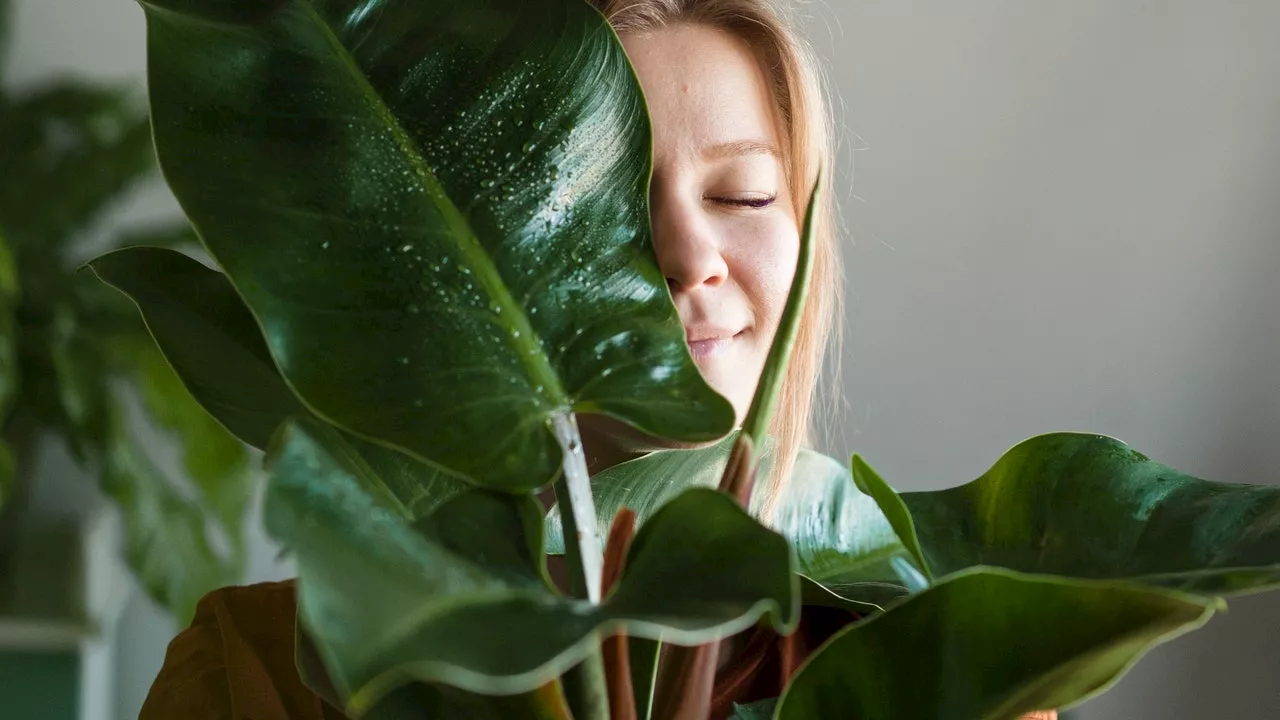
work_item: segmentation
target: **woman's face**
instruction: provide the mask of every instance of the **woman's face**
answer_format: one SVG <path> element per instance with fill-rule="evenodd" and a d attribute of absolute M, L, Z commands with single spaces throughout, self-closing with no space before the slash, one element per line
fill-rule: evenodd
<path fill-rule="evenodd" d="M 643 87 L 652 119 L 654 138 L 654 169 L 651 188 L 651 220 L 656 253 L 682 321 L 692 355 L 710 385 L 732 402 L 741 423 L 748 409 L 784 305 L 797 260 L 799 231 L 780 153 L 782 145 L 767 78 L 747 44 L 728 33 L 698 25 L 677 25 L 647 34 L 622 35 L 622 41 Z"/>

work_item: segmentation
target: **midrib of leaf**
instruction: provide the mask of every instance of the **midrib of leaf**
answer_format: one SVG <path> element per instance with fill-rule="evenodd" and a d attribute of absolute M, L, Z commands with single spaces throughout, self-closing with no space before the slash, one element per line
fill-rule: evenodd
<path fill-rule="evenodd" d="M 455 238 L 467 261 L 474 268 L 477 281 L 505 312 L 517 333 L 507 333 L 507 340 L 512 344 L 522 364 L 535 381 L 546 389 L 560 408 L 566 408 L 571 404 L 568 395 L 542 349 L 539 338 L 520 305 L 515 300 L 476 234 L 424 161 L 414 143 L 376 89 L 370 83 L 343 44 L 308 0 L 298 0 L 309 17 L 320 29 L 335 55 L 348 71 L 382 122 L 390 131 L 398 147 L 413 165 L 416 173 L 449 226 L 451 237 Z"/>

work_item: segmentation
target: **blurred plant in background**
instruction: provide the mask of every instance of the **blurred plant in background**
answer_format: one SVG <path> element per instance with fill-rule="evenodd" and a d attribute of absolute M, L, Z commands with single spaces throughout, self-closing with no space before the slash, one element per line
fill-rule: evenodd
<path fill-rule="evenodd" d="M 5 563 L 23 531 L 24 502 L 36 442 L 51 435 L 66 441 L 79 465 L 100 478 L 101 487 L 123 511 L 126 559 L 152 597 L 184 621 L 204 592 L 237 581 L 243 568 L 242 527 L 252 481 L 248 451 L 196 403 L 156 348 L 133 305 L 89 274 L 75 272 L 82 260 L 74 247 L 116 202 L 156 171 L 149 121 L 141 98 L 134 89 L 64 79 L 15 92 L 4 81 L 3 69 L 10 25 L 9 0 L 0 0 L 0 239 L 0 563 L 0 597 L 7 597 Z M 137 391 L 149 420 L 180 442 L 187 483 L 165 476 L 134 438 L 126 419 L 126 396 Z M 185 222 L 145 228 L 116 237 L 109 247 L 133 245 L 176 246 L 195 241 L 189 226 Z"/>

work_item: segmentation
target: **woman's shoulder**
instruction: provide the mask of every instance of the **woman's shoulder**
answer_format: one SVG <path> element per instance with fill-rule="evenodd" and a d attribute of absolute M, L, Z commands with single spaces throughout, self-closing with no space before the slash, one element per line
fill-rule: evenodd
<path fill-rule="evenodd" d="M 170 642 L 162 668 L 146 699 L 139 720 L 158 720 L 179 717 L 187 718 L 277 720 L 327 720 L 340 717 L 304 685 L 298 673 L 295 658 L 296 587 L 293 580 L 223 588 L 207 594 L 198 604 L 193 622 Z"/>

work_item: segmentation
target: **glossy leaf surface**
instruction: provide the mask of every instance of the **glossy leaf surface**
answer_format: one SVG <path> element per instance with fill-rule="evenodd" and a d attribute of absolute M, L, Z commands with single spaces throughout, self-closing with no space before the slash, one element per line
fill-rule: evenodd
<path fill-rule="evenodd" d="M 1202 593 L 1227 594 L 1262 589 L 1280 583 L 1280 488 L 1205 482 L 1153 461 L 1118 440 L 1097 435 L 1062 433 L 1035 437 L 1014 447 L 982 477 L 966 485 L 937 492 L 902 493 L 927 564 L 936 578 L 976 565 L 994 565 L 1021 571 L 1087 578 L 1124 578 Z"/>
<path fill-rule="evenodd" d="M 806 603 L 845 605 L 841 600 L 880 605 L 906 593 L 912 579 L 910 565 L 902 566 L 908 555 L 874 501 L 855 487 L 847 470 L 832 458 L 804 449 L 798 457 L 768 524 L 789 540 L 797 553 L 798 571 L 806 578 L 825 586 L 828 592 L 805 586 Z M 601 526 L 607 525 L 622 506 L 634 510 L 640 527 L 659 509 L 690 487 L 717 487 L 735 438 L 730 437 L 714 446 L 699 449 L 660 451 L 602 470 L 592 480 Z M 547 515 L 548 552 L 556 553 L 564 551 L 557 507 Z M 767 446 L 761 458 L 760 477 L 772 476 L 774 456 Z M 764 512 L 765 493 L 762 486 L 754 496 L 752 513 Z"/>
<path fill-rule="evenodd" d="M 210 414 L 246 443 L 265 450 L 273 433 L 291 416 L 308 414 L 279 375 L 255 320 L 225 276 L 178 252 L 161 248 L 138 247 L 119 250 L 93 260 L 89 266 L 97 276 L 129 297 L 138 306 L 156 343 L 192 394 Z M 444 500 L 468 487 L 463 481 L 399 451 L 371 443 L 342 432 L 326 432 L 323 437 L 330 452 L 350 457 L 363 471 L 377 477 L 414 518 L 424 516 Z"/>
<path fill-rule="evenodd" d="M 367 0 L 194 3 L 184 0 L 145 1 L 148 16 L 150 85 L 157 150 L 167 178 L 203 241 L 255 313 L 283 376 L 316 414 L 362 436 L 386 441 L 484 484 L 509 489 L 534 488 L 549 482 L 560 466 L 560 447 L 546 423 L 550 417 L 572 411 L 608 414 L 652 434 L 691 440 L 716 438 L 730 430 L 733 409 L 701 381 L 648 240 L 649 127 L 639 87 L 615 36 L 596 12 L 579 0 L 482 0 L 454 4 Z"/>
<path fill-rule="evenodd" d="M 555 594 L 544 577 L 540 510 L 532 496 L 473 491 L 451 498 L 433 514 L 413 524 L 385 487 L 346 457 L 334 457 L 316 437 L 334 430 L 312 421 L 287 425 L 270 460 L 272 469 L 266 512 L 270 532 L 295 551 L 300 575 L 300 616 L 325 661 L 335 686 L 353 710 L 365 709 L 393 688 L 411 680 L 442 683 L 473 692 L 505 694 L 533 690 L 575 664 L 599 635 L 625 628 L 627 634 L 693 645 L 742 630 L 767 613 L 779 630 L 789 630 L 797 620 L 798 608 L 789 548 L 783 538 L 760 527 L 727 497 L 711 490 L 693 490 L 664 507 L 635 537 L 621 582 L 603 604 L 596 606 Z"/>
<path fill-rule="evenodd" d="M 291 416 L 305 412 L 279 374 L 256 322 L 224 275 L 176 251 L 151 247 L 137 247 L 118 250 L 94 259 L 88 265 L 100 279 L 128 296 L 138 307 L 159 347 L 197 400 L 231 432 L 253 447 L 265 449 L 278 426 Z"/>
<path fill-rule="evenodd" d="M 842 630 L 804 664 L 783 695 L 776 716 L 780 720 L 810 720 L 817 718 L 980 720 L 1008 720 L 1037 709 L 1066 707 L 1106 689 L 1150 647 L 1205 623 L 1222 602 L 1140 585 L 1023 575 L 1000 569 L 975 569 L 956 575 L 872 618 Z"/>

